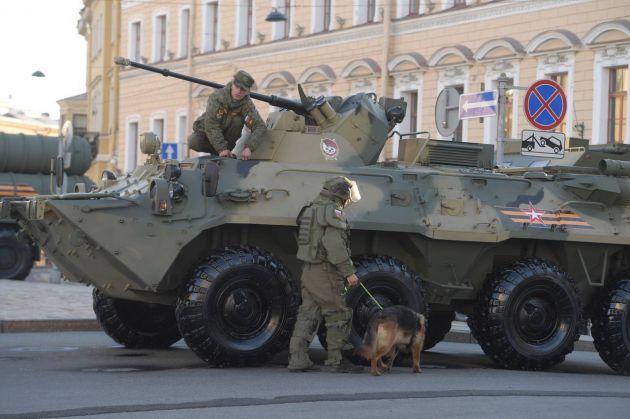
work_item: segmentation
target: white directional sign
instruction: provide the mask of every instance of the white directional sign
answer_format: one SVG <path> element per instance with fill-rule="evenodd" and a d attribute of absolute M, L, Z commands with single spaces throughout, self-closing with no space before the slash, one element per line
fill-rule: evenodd
<path fill-rule="evenodd" d="M 544 157 L 551 158 L 563 158 L 564 154 L 565 137 L 564 133 L 542 131 L 526 130 L 522 130 L 521 155 Z"/>
<path fill-rule="evenodd" d="M 161 146 L 161 158 L 164 159 L 176 160 L 178 157 L 178 144 L 176 143 L 163 143 Z"/>
<path fill-rule="evenodd" d="M 497 114 L 497 96 L 495 91 L 485 91 L 482 92 L 463 94 L 459 97 L 459 119 L 466 119 L 493 116 Z"/>

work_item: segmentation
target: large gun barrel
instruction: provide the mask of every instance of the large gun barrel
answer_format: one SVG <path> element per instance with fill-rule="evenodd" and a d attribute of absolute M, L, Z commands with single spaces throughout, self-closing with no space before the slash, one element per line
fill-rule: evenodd
<path fill-rule="evenodd" d="M 224 85 L 214 82 L 174 72 L 164 68 L 160 68 L 136 62 L 123 57 L 115 57 L 114 62 L 119 65 L 125 66 L 129 66 L 157 73 L 161 74 L 166 77 L 172 77 L 198 84 L 204 85 L 218 89 L 224 87 Z M 273 106 L 291 110 L 299 114 L 305 115 L 307 113 L 302 103 L 273 95 L 269 96 L 257 93 L 250 92 L 250 98 L 268 103 Z"/>

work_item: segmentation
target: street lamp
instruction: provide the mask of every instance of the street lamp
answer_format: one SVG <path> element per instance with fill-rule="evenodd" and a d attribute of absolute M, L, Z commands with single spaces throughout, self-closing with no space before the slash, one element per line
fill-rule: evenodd
<path fill-rule="evenodd" d="M 267 16 L 264 21 L 273 22 L 279 22 L 286 21 L 287 17 L 275 7 L 273 7 L 271 11 Z"/>
<path fill-rule="evenodd" d="M 45 77 L 45 74 L 42 72 L 38 70 L 32 73 L 33 78 L 34 77 Z"/>

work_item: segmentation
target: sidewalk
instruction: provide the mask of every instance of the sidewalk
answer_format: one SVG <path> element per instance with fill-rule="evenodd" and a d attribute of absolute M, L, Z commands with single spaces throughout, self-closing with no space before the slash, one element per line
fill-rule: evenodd
<path fill-rule="evenodd" d="M 0 279 L 0 333 L 30 332 L 71 331 L 94 331 L 101 330 L 96 320 L 92 307 L 92 287 L 60 280 L 58 273 L 55 269 L 35 268 L 25 281 L 16 281 Z M 466 343 L 476 343 L 472 337 L 465 321 L 453 321 L 451 330 L 443 341 Z M 586 351 L 595 351 L 591 337 L 583 335 L 575 346 L 575 350 Z"/>

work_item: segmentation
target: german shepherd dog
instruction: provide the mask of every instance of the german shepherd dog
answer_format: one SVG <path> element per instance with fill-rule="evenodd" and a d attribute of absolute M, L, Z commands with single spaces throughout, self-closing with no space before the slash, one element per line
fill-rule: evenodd
<path fill-rule="evenodd" d="M 381 366 L 386 372 L 390 371 L 399 349 L 408 352 L 412 352 L 413 364 L 413 372 L 420 373 L 420 355 L 424 345 L 426 330 L 426 317 L 405 306 L 396 305 L 387 307 L 374 315 L 370 320 L 364 337 L 363 344 L 356 349 L 356 353 L 371 362 L 371 369 L 372 375 L 379 376 Z M 383 355 L 389 359 L 386 365 L 382 360 Z"/>

